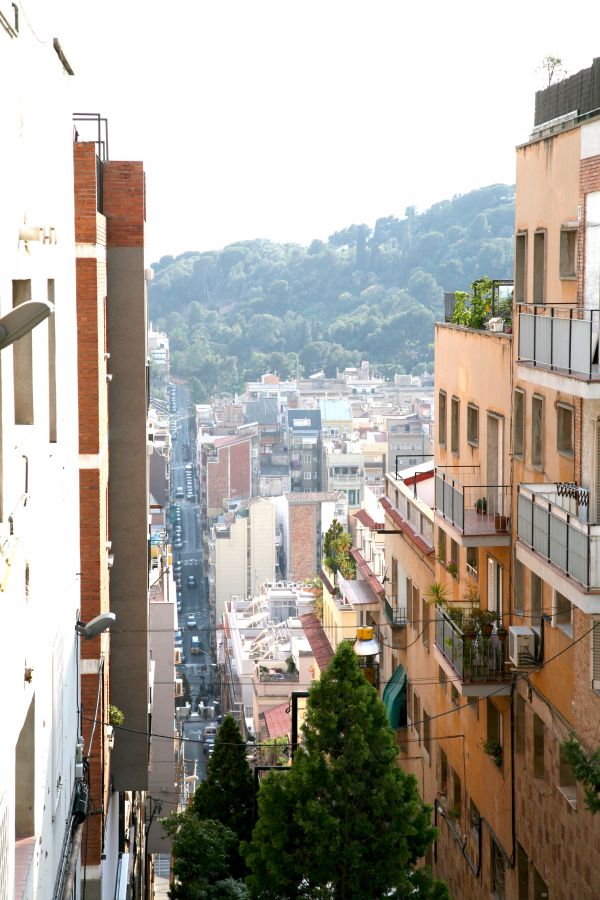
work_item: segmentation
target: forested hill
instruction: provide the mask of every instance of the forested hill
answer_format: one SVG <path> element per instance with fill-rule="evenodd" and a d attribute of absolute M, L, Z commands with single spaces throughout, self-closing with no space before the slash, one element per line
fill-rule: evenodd
<path fill-rule="evenodd" d="M 443 290 L 467 289 L 471 282 L 484 274 L 497 279 L 513 277 L 514 185 L 490 185 L 436 204 L 420 215 L 410 206 L 402 219 L 391 216 L 377 220 L 373 229 L 366 225 L 353 225 L 330 236 L 327 242 L 314 240 L 309 247 L 258 240 L 235 243 L 215 252 L 187 252 L 176 257 L 166 256 L 153 266 L 155 275 L 150 287 L 150 313 L 155 327 L 166 330 L 170 338 L 173 373 L 190 378 L 197 400 L 239 389 L 245 380 L 257 378 L 265 370 L 277 371 L 282 377 L 324 369 L 329 374 L 367 358 L 389 376 L 395 371 L 420 372 L 432 362 L 433 323 L 443 316 Z"/>

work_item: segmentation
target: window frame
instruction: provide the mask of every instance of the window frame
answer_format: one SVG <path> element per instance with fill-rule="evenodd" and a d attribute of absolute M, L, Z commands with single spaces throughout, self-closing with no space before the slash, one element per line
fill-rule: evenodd
<path fill-rule="evenodd" d="M 471 447 L 479 447 L 479 408 L 476 404 L 469 402 L 467 405 L 467 442 Z M 472 434 L 472 430 L 473 420 L 475 425 L 475 435 Z"/>
<path fill-rule="evenodd" d="M 451 399 L 451 411 L 450 434 L 450 452 L 454 455 L 460 455 L 460 398 L 453 395 Z M 455 409 L 456 411 L 456 419 L 454 413 Z"/>
<path fill-rule="evenodd" d="M 556 406 L 556 444 L 557 452 L 561 455 L 572 459 L 574 455 L 575 410 L 573 405 L 559 401 Z M 569 413 L 571 418 L 570 429 L 570 446 L 561 446 L 561 415 Z"/>
<path fill-rule="evenodd" d="M 443 448 L 447 448 L 447 393 L 443 390 L 438 390 L 438 445 Z"/>
<path fill-rule="evenodd" d="M 526 392 L 521 388 L 515 388 L 513 392 L 513 456 L 521 459 L 525 459 L 526 445 Z M 517 394 L 521 399 L 521 417 L 520 428 L 518 429 L 518 421 L 516 405 L 516 400 Z M 520 431 L 520 449 L 517 449 L 517 439 L 518 430 Z"/>
<path fill-rule="evenodd" d="M 514 297 L 515 303 L 526 303 L 527 297 L 527 280 L 528 268 L 527 264 L 528 242 L 528 230 L 519 230 L 515 236 L 515 270 Z"/>
<path fill-rule="evenodd" d="M 560 229 L 559 258 L 559 280 L 576 281 L 578 272 L 578 229 L 577 224 L 564 223 Z M 572 254 L 567 251 L 567 246 L 572 236 L 573 242 Z M 572 265 L 569 267 L 565 265 L 567 258 L 572 260 Z"/>
<path fill-rule="evenodd" d="M 532 398 L 531 439 L 531 464 L 533 468 L 540 471 L 544 471 L 544 430 L 545 410 L 544 397 L 539 394 L 534 394 Z M 535 424 L 536 420 L 535 413 L 535 407 L 539 402 L 541 412 L 539 430 L 539 459 L 537 454 L 534 459 L 534 452 L 536 447 L 535 432 Z"/>

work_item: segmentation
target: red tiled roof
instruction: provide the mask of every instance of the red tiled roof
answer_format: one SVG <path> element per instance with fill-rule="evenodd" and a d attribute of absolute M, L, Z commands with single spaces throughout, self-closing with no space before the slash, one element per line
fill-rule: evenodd
<path fill-rule="evenodd" d="M 392 520 L 409 539 L 425 554 L 431 554 L 433 550 L 411 527 L 400 515 L 392 505 L 387 497 L 382 497 L 378 500 Z"/>
<path fill-rule="evenodd" d="M 360 523 L 369 528 L 373 530 L 379 530 L 385 528 L 384 523 L 376 522 L 369 514 L 365 509 L 360 509 L 355 513 L 355 517 Z"/>
<path fill-rule="evenodd" d="M 281 704 L 270 708 L 264 711 L 264 719 L 269 738 L 290 737 L 291 733 L 291 719 L 288 701 Z"/>
<path fill-rule="evenodd" d="M 364 580 L 367 581 L 371 589 L 378 595 L 384 593 L 384 588 L 383 586 L 377 577 L 372 571 L 368 563 L 364 558 L 359 550 L 355 548 L 350 551 L 356 562 L 358 568 L 362 575 Z"/>
<path fill-rule="evenodd" d="M 325 587 L 331 596 L 335 590 L 334 586 L 331 582 L 328 577 L 325 573 L 323 569 L 320 569 L 318 574 Z"/>
<path fill-rule="evenodd" d="M 334 654 L 323 628 L 318 618 L 315 613 L 308 613 L 299 617 L 306 637 L 309 643 L 315 659 L 320 670 L 323 671 L 327 666 Z"/>

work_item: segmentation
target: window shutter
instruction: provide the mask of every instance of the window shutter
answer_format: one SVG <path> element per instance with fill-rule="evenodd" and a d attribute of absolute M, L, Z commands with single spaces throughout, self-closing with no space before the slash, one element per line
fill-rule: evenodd
<path fill-rule="evenodd" d="M 594 619 L 594 628 L 591 634 L 592 644 L 592 688 L 595 690 L 600 690 L 600 619 Z"/>
<path fill-rule="evenodd" d="M 488 611 L 492 612 L 496 611 L 495 573 L 495 562 L 492 558 L 488 556 L 487 565 L 487 605 Z"/>

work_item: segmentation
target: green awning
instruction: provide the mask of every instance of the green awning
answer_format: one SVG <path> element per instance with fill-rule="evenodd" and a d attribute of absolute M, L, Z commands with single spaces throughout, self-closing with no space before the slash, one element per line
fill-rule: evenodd
<path fill-rule="evenodd" d="M 407 725 L 407 711 L 406 690 L 407 680 L 406 673 L 403 667 L 399 665 L 388 682 L 384 690 L 382 700 L 386 707 L 389 722 L 392 728 L 396 729 Z"/>

